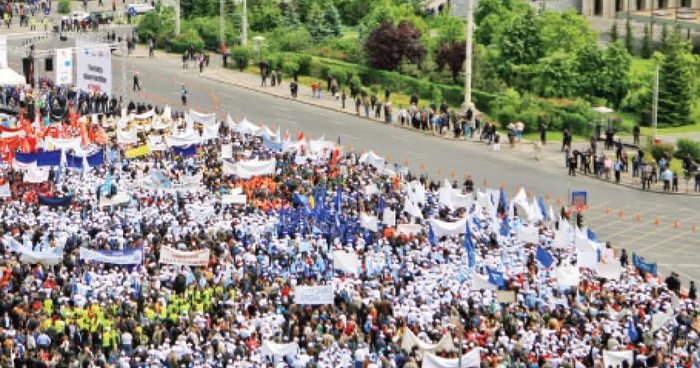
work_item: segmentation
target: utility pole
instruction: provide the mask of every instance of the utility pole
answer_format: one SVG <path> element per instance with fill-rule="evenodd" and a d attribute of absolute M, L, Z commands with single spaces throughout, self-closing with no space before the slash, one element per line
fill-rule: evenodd
<path fill-rule="evenodd" d="M 174 34 L 179 36 L 180 32 L 180 0 L 175 0 L 175 27 Z"/>
<path fill-rule="evenodd" d="M 241 45 L 246 47 L 247 43 L 247 28 L 248 24 L 247 17 L 247 0 L 243 0 L 242 22 L 241 37 Z"/>
<path fill-rule="evenodd" d="M 123 102 L 126 103 L 127 97 L 127 77 L 126 73 L 127 67 L 126 68 L 127 51 L 126 40 L 123 40 L 121 44 L 122 54 L 122 61 L 121 65 L 122 77 L 122 94 Z"/>
<path fill-rule="evenodd" d="M 226 45 L 225 36 L 225 21 L 224 12 L 225 14 L 224 7 L 224 0 L 220 0 L 220 43 L 221 41 L 220 47 L 222 54 L 224 54 L 226 50 L 225 49 Z"/>
<path fill-rule="evenodd" d="M 465 108 L 465 112 L 471 107 L 472 101 L 472 66 L 473 40 L 474 21 L 472 5 L 472 0 L 465 0 L 466 2 L 467 13 L 466 34 L 466 40 L 465 79 L 465 98 L 464 102 Z"/>
<path fill-rule="evenodd" d="M 657 135 L 657 128 L 658 108 L 658 104 L 659 100 L 658 96 L 659 90 L 659 66 L 657 62 L 655 73 L 654 89 L 653 110 L 653 135 L 654 143 L 656 143 Z"/>

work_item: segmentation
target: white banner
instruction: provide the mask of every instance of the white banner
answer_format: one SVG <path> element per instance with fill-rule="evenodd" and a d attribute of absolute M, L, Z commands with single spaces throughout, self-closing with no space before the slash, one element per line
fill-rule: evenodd
<path fill-rule="evenodd" d="M 233 145 L 231 144 L 222 144 L 221 147 L 221 158 L 224 159 L 228 159 L 233 157 Z"/>
<path fill-rule="evenodd" d="M 112 54 L 108 45 L 92 43 L 78 38 L 75 42 L 77 57 L 77 80 L 78 88 L 85 91 L 92 91 L 105 92 L 112 95 Z"/>
<path fill-rule="evenodd" d="M 375 167 L 380 172 L 384 170 L 385 166 L 385 160 L 381 157 L 376 154 L 372 151 L 370 151 L 360 156 L 359 163 Z"/>
<path fill-rule="evenodd" d="M 56 85 L 67 85 L 72 84 L 73 80 L 73 64 L 72 49 L 68 48 L 62 49 L 56 49 Z"/>
<path fill-rule="evenodd" d="M 480 367 L 481 363 L 480 348 L 476 348 L 462 355 L 461 362 L 462 362 L 461 367 L 459 363 L 460 359 L 459 358 L 449 359 L 439 357 L 429 353 L 426 353 L 423 358 L 422 368 L 469 368 Z"/>
<path fill-rule="evenodd" d="M 124 265 L 128 265 L 141 264 L 143 261 L 143 248 L 125 251 L 97 251 L 80 247 L 80 259 L 84 261 L 90 261 L 113 264 Z"/>
<path fill-rule="evenodd" d="M 249 179 L 255 176 L 271 175 L 275 173 L 276 165 L 276 159 L 262 161 L 254 160 L 237 162 L 233 164 L 227 161 L 224 161 L 224 174 L 233 174 L 242 179 Z"/>
<path fill-rule="evenodd" d="M 327 286 L 296 286 L 294 290 L 294 303 L 300 305 L 326 305 L 333 304 L 334 300 L 334 294 L 332 284 Z"/>
<path fill-rule="evenodd" d="M 597 252 L 593 252 L 577 251 L 576 256 L 577 254 L 577 266 L 580 268 L 587 268 L 591 269 L 596 270 L 598 266 L 598 256 Z"/>
<path fill-rule="evenodd" d="M 422 226 L 418 224 L 399 224 L 397 227 L 397 234 L 400 235 L 412 236 L 418 234 L 422 231 Z"/>
<path fill-rule="evenodd" d="M 447 222 L 439 220 L 433 219 L 430 220 L 430 224 L 432 225 L 433 231 L 436 237 L 439 238 L 443 236 L 457 236 L 466 232 L 466 226 L 467 218 L 464 218 L 456 222 Z"/>
<path fill-rule="evenodd" d="M 537 244 L 539 240 L 539 228 L 534 226 L 519 226 L 517 230 L 517 238 L 522 241 L 526 243 L 533 243 Z"/>
<path fill-rule="evenodd" d="M 192 109 L 189 110 L 189 115 L 195 123 L 204 124 L 202 125 L 215 124 L 216 122 L 216 114 L 214 113 L 209 114 L 201 113 L 198 112 Z"/>
<path fill-rule="evenodd" d="M 234 204 L 245 205 L 247 202 L 247 195 L 245 194 L 228 194 L 222 196 L 221 201 L 224 204 Z"/>
<path fill-rule="evenodd" d="M 378 225 L 379 221 L 377 217 L 376 216 L 368 215 L 364 213 L 360 213 L 360 225 L 361 227 L 375 232 L 378 231 Z"/>
<path fill-rule="evenodd" d="M 160 255 L 160 264 L 170 264 L 192 266 L 208 266 L 210 251 L 209 249 L 197 251 L 181 251 L 173 249 L 169 247 L 162 247 Z"/>
<path fill-rule="evenodd" d="M 95 44 L 84 40 L 76 39 L 77 59 L 77 87 L 82 90 L 104 92 L 110 95 L 112 94 L 112 74 L 111 51 L 109 46 L 104 44 Z"/>
<path fill-rule="evenodd" d="M 29 168 L 24 175 L 24 182 L 32 183 L 36 184 L 37 183 L 42 183 L 48 181 L 50 172 L 50 167 L 37 167 L 34 161 L 34 166 Z"/>
<path fill-rule="evenodd" d="M 560 266 L 556 268 L 556 277 L 557 283 L 561 286 L 577 286 L 580 281 L 580 272 L 578 268 L 574 266 Z"/>
<path fill-rule="evenodd" d="M 134 144 L 138 143 L 138 136 L 136 130 L 131 130 L 127 131 L 119 129 L 117 129 L 117 142 L 120 144 Z"/>
<path fill-rule="evenodd" d="M 333 251 L 333 266 L 335 270 L 339 270 L 349 274 L 358 274 L 359 263 L 359 259 L 357 255 L 353 253 L 349 253 L 344 251 Z"/>
<path fill-rule="evenodd" d="M 279 358 L 287 356 L 296 356 L 299 352 L 299 348 L 298 344 L 294 343 L 286 344 L 278 344 L 271 341 L 264 341 L 262 346 L 260 349 L 261 354 L 265 357 L 277 357 Z"/>
<path fill-rule="evenodd" d="M 422 341 L 410 330 L 408 328 L 404 328 L 404 333 L 402 339 L 401 349 L 408 351 L 412 351 L 414 347 L 418 347 L 418 356 L 421 357 L 426 353 L 432 353 L 446 351 L 452 351 L 455 349 L 452 336 L 449 332 L 436 344 L 429 344 Z"/>
<path fill-rule="evenodd" d="M 623 270 L 621 264 L 617 261 L 613 260 L 606 263 L 599 263 L 597 271 L 599 277 L 608 279 L 613 280 L 619 280 L 622 274 Z"/>
<path fill-rule="evenodd" d="M 20 262 L 25 263 L 34 264 L 55 265 L 60 263 L 63 258 L 63 253 L 62 248 L 51 248 L 40 251 L 35 251 L 28 248 L 21 244 L 15 239 L 10 236 L 4 236 L 3 241 L 10 251 L 20 254 Z"/>
<path fill-rule="evenodd" d="M 7 40 L 6 36 L 0 36 L 0 68 L 8 68 L 7 47 Z"/>
<path fill-rule="evenodd" d="M 604 367 L 621 367 L 623 361 L 627 361 L 630 367 L 634 362 L 634 354 L 633 350 L 615 351 L 609 351 L 605 350 L 607 351 L 603 351 L 603 363 Z"/>
<path fill-rule="evenodd" d="M 72 149 L 77 151 L 81 149 L 82 145 L 82 140 L 80 137 L 65 139 L 60 138 L 46 137 L 45 141 L 47 145 L 51 145 L 53 149 L 61 150 L 66 149 L 64 150 Z"/>
<path fill-rule="evenodd" d="M 387 226 L 392 227 L 396 225 L 396 216 L 394 212 L 390 209 L 384 209 L 383 213 L 382 222 Z"/>
<path fill-rule="evenodd" d="M 1 186 L 0 187 L 0 198 L 8 198 L 12 196 L 12 195 L 9 183 L 6 183 Z"/>

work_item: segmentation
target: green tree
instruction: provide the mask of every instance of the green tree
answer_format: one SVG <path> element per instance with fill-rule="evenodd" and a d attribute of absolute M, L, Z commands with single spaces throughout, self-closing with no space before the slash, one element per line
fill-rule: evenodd
<path fill-rule="evenodd" d="M 533 9 L 529 8 L 524 12 L 516 16 L 513 22 L 508 25 L 498 46 L 501 57 L 501 61 L 500 70 L 506 82 L 512 82 L 517 70 L 523 71 L 523 68 L 516 68 L 520 65 L 531 65 L 536 63 L 544 55 L 538 20 Z M 525 85 L 529 82 L 519 77 L 518 85 Z M 522 76 L 523 74 L 517 73 Z"/>
<path fill-rule="evenodd" d="M 611 27 L 610 34 L 610 39 L 613 43 L 617 41 L 618 41 L 619 37 L 618 26 L 616 21 L 614 21 Z"/>
<path fill-rule="evenodd" d="M 355 26 L 359 25 L 363 17 L 367 16 L 367 12 L 371 7 L 373 2 L 370 0 L 335 0 L 334 3 L 337 8 L 342 20 L 342 23 L 349 26 Z"/>
<path fill-rule="evenodd" d="M 294 29 L 299 27 L 301 25 L 301 21 L 298 13 L 297 12 L 296 7 L 293 2 L 287 4 L 287 6 L 284 12 L 284 18 L 283 23 L 286 27 Z"/>
<path fill-rule="evenodd" d="M 576 62 L 576 73 L 579 77 L 579 95 L 590 99 L 597 96 L 600 86 L 604 83 L 603 72 L 605 65 L 602 50 L 596 45 L 587 45 L 577 51 L 575 56 Z"/>
<path fill-rule="evenodd" d="M 250 10 L 249 15 L 249 25 L 251 30 L 259 32 L 265 32 L 277 28 L 283 24 L 283 17 L 279 7 L 275 0 L 262 0 L 259 4 Z"/>
<path fill-rule="evenodd" d="M 645 59 L 650 59 L 653 53 L 652 47 L 652 43 L 649 26 L 645 24 L 644 30 L 641 49 L 640 52 L 640 56 Z"/>
<path fill-rule="evenodd" d="M 695 97 L 694 81 L 697 73 L 698 59 L 692 52 L 692 45 L 688 42 L 683 41 L 679 35 L 675 34 L 668 39 L 667 52 L 660 57 L 658 104 L 658 125 L 677 126 L 691 123 L 689 118 Z"/>
<path fill-rule="evenodd" d="M 311 35 L 315 42 L 320 42 L 328 36 L 331 32 L 328 26 L 323 12 L 321 8 L 318 4 L 313 4 L 308 14 L 308 19 L 306 27 Z"/>
<path fill-rule="evenodd" d="M 632 26 L 630 19 L 628 18 L 626 22 L 625 39 L 625 46 L 627 50 L 630 55 L 634 55 L 635 53 L 634 46 L 634 42 Z"/>
<path fill-rule="evenodd" d="M 577 86 L 578 77 L 575 70 L 575 59 L 570 54 L 562 52 L 557 52 L 550 56 L 543 58 L 536 64 L 535 69 L 536 76 L 533 81 L 533 92 L 538 95 L 544 97 L 559 97 L 567 98 L 574 97 L 578 91 L 578 84 Z"/>
<path fill-rule="evenodd" d="M 603 56 L 604 68 L 602 71 L 603 77 L 602 84 L 597 95 L 606 99 L 613 107 L 618 108 L 628 93 L 630 85 L 630 79 L 631 57 L 624 46 L 618 41 L 608 45 Z"/>
<path fill-rule="evenodd" d="M 571 52 L 586 45 L 596 43 L 598 38 L 597 34 L 591 30 L 589 22 L 583 17 L 576 14 L 575 10 L 572 9 L 564 12 L 552 11 L 546 11 L 539 16 L 539 32 L 542 40 L 543 54 L 550 55 L 557 51 Z"/>
<path fill-rule="evenodd" d="M 324 19 L 327 28 L 329 33 L 327 36 L 341 37 L 342 33 L 342 21 L 339 13 L 337 9 L 331 0 L 325 0 L 322 4 Z"/>
<path fill-rule="evenodd" d="M 669 40 L 669 32 L 668 28 L 666 24 L 662 25 L 661 35 L 660 46 L 660 50 L 662 53 L 666 53 L 668 51 L 667 48 Z"/>

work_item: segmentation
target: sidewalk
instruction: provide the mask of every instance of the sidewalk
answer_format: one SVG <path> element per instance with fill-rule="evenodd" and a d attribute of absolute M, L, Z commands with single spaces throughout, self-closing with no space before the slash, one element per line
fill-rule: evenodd
<path fill-rule="evenodd" d="M 297 99 L 292 98 L 289 86 L 289 79 L 283 79 L 283 83 L 274 87 L 268 86 L 262 88 L 260 76 L 223 68 L 220 55 L 213 54 L 209 67 L 205 68 L 201 76 L 208 79 L 262 93 L 279 98 L 287 99 L 341 113 L 357 116 L 354 104 L 350 99 L 346 100 L 346 108 L 342 109 L 341 100 L 335 100 L 329 93 L 323 92 L 320 99 L 312 98 L 310 86 L 300 85 Z M 539 162 L 560 169 L 561 175 L 567 175 L 565 156 L 561 149 L 561 142 L 550 142 L 543 148 Z M 505 132 L 501 128 L 501 152 L 529 160 L 535 160 L 534 142 L 524 140 L 516 144 L 515 148 L 509 148 Z M 577 169 L 577 176 L 585 176 L 608 182 L 612 185 L 620 185 L 642 191 L 640 179 L 632 177 L 631 162 L 629 171 L 622 173 L 620 183 L 616 184 L 612 173 L 609 181 L 592 175 L 585 175 Z M 695 196 L 700 194 L 693 192 L 694 184 L 692 180 L 688 183 L 681 177 L 679 181 L 679 192 L 664 192 L 662 180 L 651 184 L 651 189 L 646 191 L 676 195 L 688 195 Z M 395 113 L 393 125 L 397 128 L 410 130 L 416 133 L 454 141 L 461 140 L 453 137 L 453 133 L 449 132 L 443 136 L 431 131 L 420 131 L 408 126 L 399 127 Z M 168 54 L 162 51 L 156 51 L 155 59 L 169 59 L 173 62 L 181 63 L 181 56 L 177 54 Z M 129 57 L 136 58 L 148 58 L 148 49 L 140 44 Z M 583 151 L 588 147 L 588 142 L 574 142 L 573 148 Z M 492 146 L 487 146 L 485 142 L 481 142 L 477 139 L 466 140 L 466 142 L 483 145 L 483 149 L 490 150 Z M 615 158 L 615 150 L 603 150 L 604 155 Z M 364 118 L 380 124 L 388 124 L 382 119 Z M 629 156 L 636 154 L 636 150 L 627 149 Z M 365 115 L 361 107 L 361 116 Z M 602 141 L 599 146 L 603 146 Z"/>

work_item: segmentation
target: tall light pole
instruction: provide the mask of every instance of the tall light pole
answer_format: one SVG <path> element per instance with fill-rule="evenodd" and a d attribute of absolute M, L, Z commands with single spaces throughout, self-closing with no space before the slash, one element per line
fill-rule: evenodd
<path fill-rule="evenodd" d="M 225 47 L 226 42 L 225 39 L 225 18 L 224 13 L 225 15 L 224 6 L 224 0 L 220 0 L 220 48 L 223 55 L 226 52 Z"/>
<path fill-rule="evenodd" d="M 465 70 L 465 101 L 464 99 L 465 111 L 469 109 L 472 103 L 472 67 L 473 39 L 474 21 L 472 5 L 472 0 L 466 0 L 467 15 L 465 49 L 466 49 Z"/>
<path fill-rule="evenodd" d="M 247 18 L 247 0 L 243 0 L 242 20 L 241 39 L 241 45 L 246 47 L 247 43 L 247 29 L 248 25 Z"/>
<path fill-rule="evenodd" d="M 659 90 L 659 66 L 657 62 L 655 73 L 653 104 L 653 139 L 656 144 L 657 135 L 658 109 L 658 104 L 659 100 L 658 96 Z"/>
<path fill-rule="evenodd" d="M 180 32 L 180 0 L 175 0 L 175 27 L 174 34 L 179 36 Z"/>

